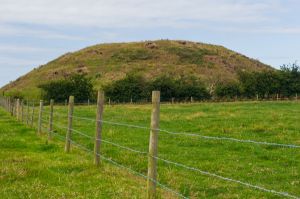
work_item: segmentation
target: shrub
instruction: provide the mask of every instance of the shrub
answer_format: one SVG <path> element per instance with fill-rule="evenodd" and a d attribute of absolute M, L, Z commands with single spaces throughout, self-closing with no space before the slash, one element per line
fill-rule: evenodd
<path fill-rule="evenodd" d="M 191 76 L 192 77 L 181 77 L 180 79 L 176 80 L 177 90 L 176 95 L 176 99 L 181 100 L 179 101 L 187 100 L 187 98 L 193 97 L 194 100 L 203 100 L 208 99 L 211 97 L 208 91 L 205 86 L 200 80 L 196 78 Z"/>
<path fill-rule="evenodd" d="M 152 81 L 146 81 L 140 76 L 132 75 L 128 75 L 123 79 L 106 86 L 104 90 L 105 90 L 106 96 L 110 97 L 111 100 L 118 102 L 129 102 L 131 98 L 135 101 L 146 101 L 151 98 L 151 91 L 156 90 L 161 91 L 161 101 L 170 101 L 173 97 L 180 101 L 185 100 L 190 97 L 192 97 L 196 100 L 207 99 L 210 97 L 208 92 L 202 83 L 193 77 L 176 79 L 164 75 L 159 77 Z"/>
<path fill-rule="evenodd" d="M 141 76 L 130 74 L 123 78 L 125 79 L 119 80 L 111 84 L 104 87 L 104 91 L 105 91 L 107 97 L 108 97 L 112 100 L 118 102 L 127 102 L 131 101 L 131 99 L 136 102 L 146 98 L 146 84 L 144 80 Z"/>
<path fill-rule="evenodd" d="M 229 83 L 223 84 L 219 84 L 216 86 L 215 93 L 217 97 L 222 98 L 231 98 L 231 99 L 241 95 L 241 91 L 239 83 L 235 82 L 231 82 Z"/>
<path fill-rule="evenodd" d="M 174 97 L 176 97 L 177 86 L 175 80 L 167 76 L 160 76 L 153 81 L 149 83 L 148 90 L 150 92 L 154 90 L 160 91 L 161 93 L 161 101 L 169 101 Z"/>
<path fill-rule="evenodd" d="M 53 99 L 57 102 L 62 102 L 69 98 L 70 95 L 74 96 L 77 102 L 81 102 L 85 101 L 93 96 L 93 87 L 90 79 L 84 76 L 85 75 L 80 75 L 76 74 L 66 79 L 58 80 L 59 81 L 54 81 L 38 86 L 42 89 L 42 93 L 43 99 L 48 100 Z"/>
<path fill-rule="evenodd" d="M 3 96 L 8 96 L 14 99 L 24 99 L 24 97 L 23 93 L 20 93 L 22 92 L 15 90 L 11 90 L 13 91 L 5 92 L 3 90 Z"/>

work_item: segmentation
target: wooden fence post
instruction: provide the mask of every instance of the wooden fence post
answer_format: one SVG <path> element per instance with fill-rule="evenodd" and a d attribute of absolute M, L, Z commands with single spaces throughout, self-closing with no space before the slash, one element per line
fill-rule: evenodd
<path fill-rule="evenodd" d="M 8 100 L 9 104 L 9 111 L 12 117 L 13 114 L 12 113 L 12 101 L 10 97 L 9 98 Z"/>
<path fill-rule="evenodd" d="M 100 91 L 98 91 L 97 105 L 96 118 L 96 131 L 95 136 L 94 153 L 94 162 L 96 166 L 100 165 L 100 152 L 102 133 L 102 122 L 104 106 L 104 102 L 105 98 L 104 96 L 104 92 Z"/>
<path fill-rule="evenodd" d="M 147 189 L 147 193 L 148 199 L 152 199 L 156 198 L 156 188 L 157 168 L 157 159 L 156 159 L 158 151 L 158 139 L 160 111 L 160 92 L 158 91 L 153 91 L 152 94 L 152 100 L 153 108 L 152 106 L 151 125 L 150 138 L 149 145 L 148 166 L 148 170 Z"/>
<path fill-rule="evenodd" d="M 42 124 L 43 110 L 43 100 L 40 100 L 39 116 L 38 121 L 38 135 L 41 135 L 42 131 Z"/>
<path fill-rule="evenodd" d="M 49 129 L 48 136 L 48 140 L 52 140 L 53 123 L 53 113 L 54 107 L 53 109 L 54 104 L 54 100 L 52 98 L 50 101 L 50 108 L 49 123 Z"/>
<path fill-rule="evenodd" d="M 12 103 L 13 105 L 13 111 L 12 109 L 13 113 L 14 118 L 16 115 L 16 105 L 17 103 L 15 99 L 14 98 Z"/>
<path fill-rule="evenodd" d="M 33 100 L 32 104 L 32 108 L 31 121 L 31 127 L 33 127 L 34 120 L 35 108 L 35 103 Z"/>
<path fill-rule="evenodd" d="M 70 150 L 71 141 L 72 127 L 73 118 L 74 104 L 74 96 L 70 96 L 69 98 L 68 115 L 68 127 L 66 135 L 65 152 L 67 152 L 67 154 Z"/>
<path fill-rule="evenodd" d="M 26 100 L 27 111 L 26 118 L 26 124 L 29 125 L 29 102 L 30 101 Z"/>
<path fill-rule="evenodd" d="M 16 117 L 19 122 L 20 119 L 20 99 L 17 99 L 16 104 Z"/>
<path fill-rule="evenodd" d="M 21 120 L 22 124 L 24 120 L 24 102 L 25 101 L 21 100 Z"/>
<path fill-rule="evenodd" d="M 13 99 L 10 98 L 10 113 L 12 117 L 13 115 Z"/>
<path fill-rule="evenodd" d="M 15 101 L 14 104 L 15 102 L 14 109 L 14 115 L 18 120 L 17 111 L 17 107 L 18 101 L 16 99 Z"/>
<path fill-rule="evenodd" d="M 14 110 L 14 102 L 12 98 L 10 98 L 10 110 L 11 116 L 13 116 Z"/>

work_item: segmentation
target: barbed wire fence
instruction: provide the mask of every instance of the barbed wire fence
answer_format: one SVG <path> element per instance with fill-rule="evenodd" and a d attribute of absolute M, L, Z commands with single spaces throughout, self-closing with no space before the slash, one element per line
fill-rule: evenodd
<path fill-rule="evenodd" d="M 237 184 L 253 189 L 283 197 L 296 199 L 300 199 L 300 197 L 289 193 L 270 189 L 232 178 L 220 175 L 174 161 L 162 158 L 158 154 L 158 148 L 157 144 L 159 132 L 168 134 L 174 136 L 196 137 L 200 139 L 211 140 L 220 140 L 230 142 L 236 142 L 246 144 L 264 145 L 284 148 L 299 149 L 300 145 L 249 140 L 238 139 L 229 137 L 208 136 L 194 133 L 175 132 L 159 128 L 160 96 L 160 92 L 156 91 L 152 92 L 152 103 L 153 105 L 151 117 L 151 128 L 143 126 L 104 120 L 102 119 L 104 100 L 104 93 L 100 91 L 98 94 L 96 119 L 77 116 L 73 114 L 74 106 L 74 97 L 71 96 L 67 105 L 68 109 L 67 115 L 54 112 L 54 101 L 52 100 L 48 103 L 44 103 L 41 99 L 39 103 L 27 100 L 25 103 L 19 99 L 16 100 L 9 98 L 0 97 L 0 105 L 13 116 L 15 116 L 17 120 L 37 129 L 37 134 L 41 136 L 43 132 L 48 132 L 48 139 L 51 140 L 55 137 L 65 143 L 65 151 L 69 152 L 72 145 L 94 156 L 94 164 L 99 165 L 101 160 L 128 171 L 133 174 L 141 177 L 147 180 L 147 194 L 148 198 L 157 198 L 156 186 L 181 198 L 190 198 L 171 188 L 157 180 L 157 160 L 166 164 L 173 165 L 188 171 L 192 171 L 202 175 Z M 150 131 L 149 152 L 142 151 L 113 142 L 102 138 L 102 127 L 104 124 L 114 126 L 121 126 L 133 129 L 140 129 Z M 128 151 L 148 157 L 148 175 L 144 174 L 103 155 L 100 150 L 101 143 L 104 143 L 120 149 Z M 96 130 L 95 137 L 91 136 L 86 133 L 73 128 L 73 119 L 92 122 L 96 123 Z M 94 142 L 94 151 L 85 146 L 71 139 L 73 134 L 86 138 Z M 55 116 L 61 119 L 68 120 L 67 126 L 55 123 L 53 119 Z M 50 111 L 43 110 L 46 104 L 49 106 Z M 65 136 L 60 134 L 58 130 L 67 132 Z M 61 104 L 63 107 L 67 104 Z M 44 117 L 46 114 L 46 120 Z"/>

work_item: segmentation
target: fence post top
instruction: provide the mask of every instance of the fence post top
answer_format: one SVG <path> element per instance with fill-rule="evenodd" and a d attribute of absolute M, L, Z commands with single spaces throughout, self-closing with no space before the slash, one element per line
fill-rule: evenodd
<path fill-rule="evenodd" d="M 105 94 L 103 90 L 98 90 L 98 99 L 104 99 Z"/>
<path fill-rule="evenodd" d="M 152 91 L 152 102 L 160 102 L 160 91 Z"/>
<path fill-rule="evenodd" d="M 74 96 L 69 96 L 69 102 L 74 102 Z"/>

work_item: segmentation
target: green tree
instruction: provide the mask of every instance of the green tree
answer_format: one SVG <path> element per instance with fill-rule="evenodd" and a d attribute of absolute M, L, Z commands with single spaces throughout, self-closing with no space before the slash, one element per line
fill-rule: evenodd
<path fill-rule="evenodd" d="M 161 92 L 161 101 L 170 101 L 173 97 L 177 97 L 177 92 L 176 94 L 177 86 L 175 80 L 168 76 L 164 75 L 157 78 L 153 81 L 149 83 L 148 89 L 149 91 L 156 90 L 157 90 Z"/>
<path fill-rule="evenodd" d="M 107 97 L 109 97 L 112 101 L 119 102 L 130 102 L 132 98 L 133 102 L 140 101 L 146 98 L 147 94 L 146 84 L 143 78 L 140 76 L 132 74 L 129 74 L 123 79 L 116 81 L 115 82 L 104 87 L 104 91 L 105 91 Z"/>
<path fill-rule="evenodd" d="M 237 82 L 228 82 L 230 83 L 219 84 L 216 86 L 215 93 L 217 97 L 222 98 L 226 98 L 233 99 L 233 98 L 241 96 L 241 91 L 240 84 Z"/>
<path fill-rule="evenodd" d="M 79 102 L 83 102 L 92 97 L 93 93 L 93 86 L 91 80 L 85 76 L 76 74 L 68 78 L 60 80 L 48 82 L 48 83 L 40 85 L 41 86 L 38 87 L 42 89 L 42 93 L 43 99 L 48 100 L 53 99 L 57 102 L 62 102 L 66 100 L 70 95 L 74 96 L 76 101 Z"/>

